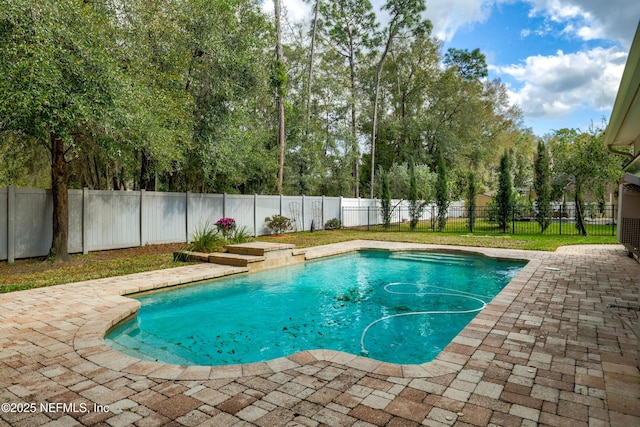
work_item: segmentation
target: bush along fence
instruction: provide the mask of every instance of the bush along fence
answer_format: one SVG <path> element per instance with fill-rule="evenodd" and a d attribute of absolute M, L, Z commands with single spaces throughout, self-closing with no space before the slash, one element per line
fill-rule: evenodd
<path fill-rule="evenodd" d="M 533 209 L 518 207 L 512 209 L 508 219 L 501 227 L 496 216 L 496 209 L 489 207 L 477 207 L 471 214 L 465 206 L 450 206 L 447 211 L 447 219 L 444 229 L 439 229 L 437 206 L 429 205 L 424 208 L 413 228 L 411 228 L 411 212 L 409 207 L 403 204 L 393 204 L 390 217 L 385 225 L 382 209 L 376 206 L 358 207 L 343 207 L 342 218 L 346 227 L 376 231 L 395 231 L 442 232 L 485 234 L 539 234 L 543 230 L 536 220 L 536 213 Z M 583 212 L 586 228 L 589 235 L 602 236 L 616 235 L 617 205 L 596 206 L 587 204 Z M 549 219 L 549 224 L 543 234 L 562 235 L 579 235 L 575 219 L 575 207 L 558 205 L 554 209 L 553 217 Z"/>
<path fill-rule="evenodd" d="M 291 231 L 310 230 L 312 225 L 317 230 L 323 229 L 326 222 L 336 218 L 341 221 L 342 206 L 361 206 L 366 203 L 365 199 L 350 199 L 339 197 L 308 196 L 249 195 L 179 193 L 144 191 L 111 191 L 82 189 L 69 191 L 69 253 L 75 253 L 135 247 L 154 244 L 190 242 L 193 233 L 207 223 L 214 224 L 222 218 L 233 218 L 239 228 L 244 227 L 251 236 L 271 234 L 265 218 L 281 215 L 292 220 Z M 50 189 L 0 188 L 0 260 L 13 261 L 20 258 L 47 256 L 52 240 L 52 223 L 53 203 Z"/>

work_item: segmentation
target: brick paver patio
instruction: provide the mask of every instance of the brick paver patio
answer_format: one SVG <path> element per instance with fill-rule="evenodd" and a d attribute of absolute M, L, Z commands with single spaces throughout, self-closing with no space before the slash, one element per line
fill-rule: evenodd
<path fill-rule="evenodd" d="M 637 309 L 640 302 L 640 264 L 626 257 L 621 245 L 564 247 L 553 253 L 473 248 L 478 252 L 497 257 L 528 259 L 530 263 L 453 341 L 433 362 L 421 365 L 393 365 L 334 351 L 309 351 L 262 363 L 216 367 L 185 367 L 138 360 L 106 348 L 102 336 L 113 325 L 136 311 L 139 303 L 121 295 L 230 274 L 243 269 L 205 264 L 0 295 L 0 426 L 67 426 L 82 425 L 127 426 L 381 426 L 607 426 L 640 426 L 640 373 L 636 362 L 637 338 L 608 308 L 607 304 L 630 305 L 633 310 L 617 309 L 620 315 L 637 324 Z M 356 241 L 309 249 L 306 256 L 310 258 L 370 247 L 438 249 L 442 246 Z"/>

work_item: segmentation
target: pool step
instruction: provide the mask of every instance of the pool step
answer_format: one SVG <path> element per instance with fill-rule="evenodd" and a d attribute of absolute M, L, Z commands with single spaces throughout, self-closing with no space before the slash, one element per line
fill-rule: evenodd
<path fill-rule="evenodd" d="M 305 258 L 305 250 L 295 250 L 295 245 L 291 244 L 264 242 L 250 242 L 250 243 L 227 245 L 226 252 L 207 253 L 185 252 L 173 254 L 176 256 L 192 261 L 208 262 L 217 264 L 241 267 L 246 267 L 250 272 L 302 263 Z"/>
<path fill-rule="evenodd" d="M 440 253 L 418 252 L 407 253 L 399 252 L 394 254 L 393 253 L 393 258 L 409 261 L 413 261 L 426 262 L 438 264 L 450 265 L 471 266 L 475 264 L 471 261 L 468 258 L 457 255 L 444 254 Z"/>
<path fill-rule="evenodd" d="M 262 262 L 266 260 L 266 256 L 247 255 L 243 254 L 229 253 L 214 253 L 208 255 L 208 262 L 213 263 L 225 265 L 237 266 L 242 267 L 248 267 L 250 264 Z"/>
<path fill-rule="evenodd" d="M 226 249 L 228 253 L 246 255 L 263 256 L 270 252 L 291 250 L 295 248 L 295 244 L 289 244 L 265 242 L 249 242 L 249 243 L 226 245 Z"/>

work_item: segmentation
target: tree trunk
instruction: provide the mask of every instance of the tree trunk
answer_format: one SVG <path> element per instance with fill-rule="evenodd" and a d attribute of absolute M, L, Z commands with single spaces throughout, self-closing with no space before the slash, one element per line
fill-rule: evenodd
<path fill-rule="evenodd" d="M 373 110 L 371 142 L 370 165 L 370 198 L 373 200 L 374 196 L 375 162 L 375 155 L 377 131 L 378 110 L 380 87 L 381 71 L 384 59 L 382 59 L 379 63 L 376 70 L 376 75 L 375 90 Z"/>
<path fill-rule="evenodd" d="M 51 247 L 48 256 L 56 261 L 69 261 L 68 246 L 68 232 L 69 228 L 68 221 L 69 216 L 68 211 L 68 194 L 66 162 L 64 156 L 64 142 L 55 133 L 50 133 L 51 163 L 52 194 L 53 196 L 53 237 Z"/>
<path fill-rule="evenodd" d="M 277 101 L 278 119 L 278 144 L 280 149 L 279 154 L 278 182 L 277 186 L 278 194 L 282 194 L 284 167 L 285 145 L 285 126 L 284 93 L 284 88 L 278 87 Z M 276 58 L 279 64 L 283 64 L 283 55 L 281 37 L 281 21 L 280 0 L 274 0 L 275 16 L 276 46 Z"/>
<path fill-rule="evenodd" d="M 319 9 L 319 4 L 320 0 L 316 0 L 314 10 L 314 16 L 312 26 L 312 32 L 310 48 L 309 59 L 309 66 L 307 79 L 306 120 L 306 137 L 308 137 L 310 130 L 310 120 L 311 114 L 310 110 L 311 106 L 312 88 L 313 68 L 315 49 L 315 44 L 317 32 L 317 28 Z"/>
<path fill-rule="evenodd" d="M 576 227 L 581 235 L 587 236 L 588 234 L 584 220 L 582 209 L 582 205 L 581 184 L 576 183 L 575 193 L 575 197 L 574 199 L 576 212 L 575 217 L 576 223 Z"/>
<path fill-rule="evenodd" d="M 283 188 L 284 163 L 285 151 L 285 136 L 284 119 L 285 115 L 284 108 L 284 100 L 282 96 L 279 96 L 278 101 L 278 143 L 279 147 L 278 170 L 278 194 L 282 194 Z"/>
<path fill-rule="evenodd" d="M 357 137 L 357 122 L 356 107 L 355 62 L 353 47 L 350 47 L 350 56 L 349 60 L 350 70 L 351 110 L 351 128 L 352 138 L 353 162 L 353 171 L 354 183 L 353 185 L 354 197 L 359 198 L 359 147 Z"/>
<path fill-rule="evenodd" d="M 396 34 L 396 30 L 391 27 L 389 29 L 389 34 L 385 46 L 385 48 L 376 67 L 375 86 L 375 90 L 372 123 L 371 146 L 371 153 L 370 196 L 372 200 L 374 197 L 374 186 L 375 164 L 375 151 L 377 132 L 378 110 L 380 91 L 380 84 L 382 71 L 387 54 L 390 52 L 394 38 Z"/>
<path fill-rule="evenodd" d="M 153 170 L 152 172 L 153 160 L 144 147 L 141 151 L 141 159 L 139 189 L 143 189 L 152 191 L 156 191 L 156 182 L 155 178 L 156 174 Z M 153 172 L 153 178 L 151 175 Z"/>

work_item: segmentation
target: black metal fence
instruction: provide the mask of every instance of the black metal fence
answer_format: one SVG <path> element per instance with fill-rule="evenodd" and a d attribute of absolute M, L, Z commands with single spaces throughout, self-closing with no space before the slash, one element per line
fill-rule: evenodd
<path fill-rule="evenodd" d="M 542 229 L 536 218 L 535 210 L 521 207 L 513 208 L 507 221 L 501 226 L 498 221 L 495 208 L 485 206 L 476 208 L 472 215 L 474 220 L 470 221 L 468 208 L 463 206 L 450 207 L 447 211 L 445 227 L 440 231 L 438 223 L 438 212 L 436 206 L 427 206 L 411 230 L 410 211 L 406 206 L 397 206 L 392 210 L 389 224 L 385 227 L 381 207 L 370 206 L 368 207 L 342 207 L 342 223 L 345 228 L 361 229 L 373 231 L 395 231 L 442 232 L 485 234 L 496 234 L 500 233 L 517 234 L 540 234 Z M 616 225 L 617 205 L 587 205 L 582 212 L 586 228 L 588 234 L 594 236 L 616 236 Z M 544 234 L 561 235 L 579 235 L 580 231 L 576 228 L 575 209 L 559 206 L 554 212 L 549 224 Z"/>

